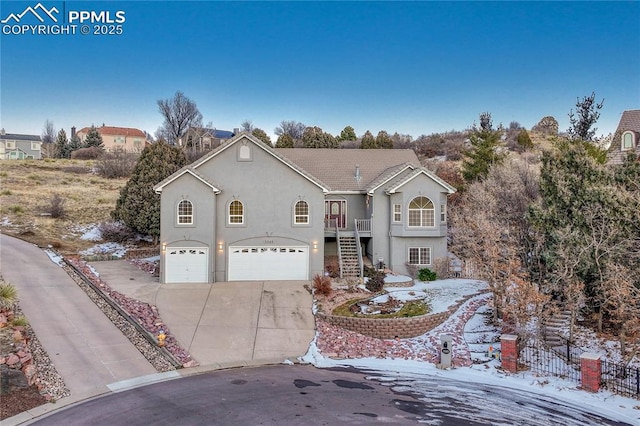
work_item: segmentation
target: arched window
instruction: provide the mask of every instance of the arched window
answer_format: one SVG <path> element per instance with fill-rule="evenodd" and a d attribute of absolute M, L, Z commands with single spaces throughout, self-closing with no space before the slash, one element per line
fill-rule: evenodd
<path fill-rule="evenodd" d="M 306 201 L 300 200 L 295 204 L 294 211 L 294 224 L 309 224 L 309 206 Z"/>
<path fill-rule="evenodd" d="M 178 204 L 177 215 L 177 223 L 180 225 L 188 225 L 193 224 L 193 207 L 192 203 L 188 200 L 183 200 Z"/>
<path fill-rule="evenodd" d="M 635 146 L 634 134 L 632 132 L 628 131 L 623 133 L 622 138 L 622 150 L 626 150 L 633 149 Z"/>
<path fill-rule="evenodd" d="M 233 200 L 229 205 L 229 224 L 244 224 L 244 208 L 242 202 L 237 200 Z"/>
<path fill-rule="evenodd" d="M 408 214 L 408 227 L 431 227 L 435 226 L 434 217 L 434 204 L 426 197 L 421 196 L 415 198 L 409 203 Z"/>

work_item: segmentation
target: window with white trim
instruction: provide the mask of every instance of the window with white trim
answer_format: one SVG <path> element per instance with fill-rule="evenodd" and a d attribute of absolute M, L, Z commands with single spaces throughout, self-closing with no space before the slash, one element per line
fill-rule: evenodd
<path fill-rule="evenodd" d="M 441 224 L 445 224 L 446 222 L 446 204 L 441 204 L 440 209 L 440 220 Z"/>
<path fill-rule="evenodd" d="M 294 223 L 298 225 L 305 224 L 309 224 L 309 204 L 305 201 L 301 200 L 295 203 L 294 210 Z"/>
<path fill-rule="evenodd" d="M 410 247 L 408 250 L 408 263 L 415 265 L 431 265 L 431 247 Z"/>
<path fill-rule="evenodd" d="M 189 225 L 193 224 L 193 207 L 192 203 L 188 200 L 183 200 L 178 204 L 177 211 L 177 223 L 180 225 Z"/>
<path fill-rule="evenodd" d="M 402 221 L 402 205 L 400 204 L 393 204 L 393 222 L 394 222 L 398 223 Z"/>
<path fill-rule="evenodd" d="M 626 150 L 633 149 L 635 146 L 635 138 L 633 132 L 629 131 L 623 133 L 622 138 L 622 150 Z"/>
<path fill-rule="evenodd" d="M 14 149 L 16 148 L 16 144 L 15 141 L 7 141 L 6 144 L 6 148 L 9 149 Z"/>
<path fill-rule="evenodd" d="M 31 150 L 34 151 L 40 150 L 40 142 L 31 142 Z"/>
<path fill-rule="evenodd" d="M 228 216 L 229 224 L 244 224 L 244 208 L 243 203 L 238 200 L 233 200 L 229 205 L 229 214 Z"/>
<path fill-rule="evenodd" d="M 420 196 L 415 198 L 409 203 L 408 216 L 408 227 L 431 227 L 435 226 L 435 222 L 434 215 L 435 215 L 433 202 L 426 197 Z"/>

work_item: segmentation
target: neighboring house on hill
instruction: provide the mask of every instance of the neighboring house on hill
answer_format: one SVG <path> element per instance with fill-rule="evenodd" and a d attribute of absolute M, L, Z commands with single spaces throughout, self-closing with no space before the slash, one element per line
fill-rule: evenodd
<path fill-rule="evenodd" d="M 447 196 L 456 190 L 421 165 L 414 152 L 407 150 L 275 149 L 247 133 L 241 133 L 205 156 L 178 171 L 154 187 L 161 196 L 161 283 L 266 280 L 310 280 L 317 274 L 323 275 L 325 255 L 338 255 L 342 276 L 361 276 L 364 254 L 375 264 L 381 262 L 398 273 L 407 273 L 406 262 L 425 267 L 433 267 L 435 259 L 447 257 Z"/>
<path fill-rule="evenodd" d="M 209 150 L 217 147 L 227 140 L 233 137 L 238 131 L 233 132 L 224 130 L 220 130 L 212 128 L 196 127 L 190 127 L 178 141 L 178 145 L 197 150 Z"/>
<path fill-rule="evenodd" d="M 623 112 L 619 124 L 612 138 L 611 144 L 608 150 L 608 164 L 621 164 L 624 160 L 627 154 L 633 152 L 640 156 L 640 110 L 629 110 Z"/>
<path fill-rule="evenodd" d="M 13 134 L 5 133 L 5 129 L 0 129 L 0 159 L 42 159 L 41 150 L 42 142 L 41 137 L 37 135 Z"/>
<path fill-rule="evenodd" d="M 118 151 L 141 152 L 145 147 L 147 137 L 145 133 L 139 129 L 131 128 L 107 126 L 104 125 L 96 128 L 102 137 L 105 151 Z M 83 143 L 91 127 L 85 127 L 75 133 Z"/>

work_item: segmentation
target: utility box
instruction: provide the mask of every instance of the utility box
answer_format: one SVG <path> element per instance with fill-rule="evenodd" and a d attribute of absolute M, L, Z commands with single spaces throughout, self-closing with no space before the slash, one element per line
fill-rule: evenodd
<path fill-rule="evenodd" d="M 443 369 L 446 368 L 450 368 L 452 363 L 452 336 L 450 335 L 444 334 L 440 336 L 441 343 L 440 354 L 440 362 L 437 367 Z"/>

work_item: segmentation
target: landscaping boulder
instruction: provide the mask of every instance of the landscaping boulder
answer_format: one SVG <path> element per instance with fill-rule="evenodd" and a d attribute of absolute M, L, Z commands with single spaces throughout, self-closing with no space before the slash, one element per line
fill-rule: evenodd
<path fill-rule="evenodd" d="M 7 365 L 2 364 L 0 367 L 0 394 L 6 394 L 16 389 L 27 388 L 29 385 L 28 380 L 26 376 L 22 371 L 14 369 L 8 368 Z"/>

